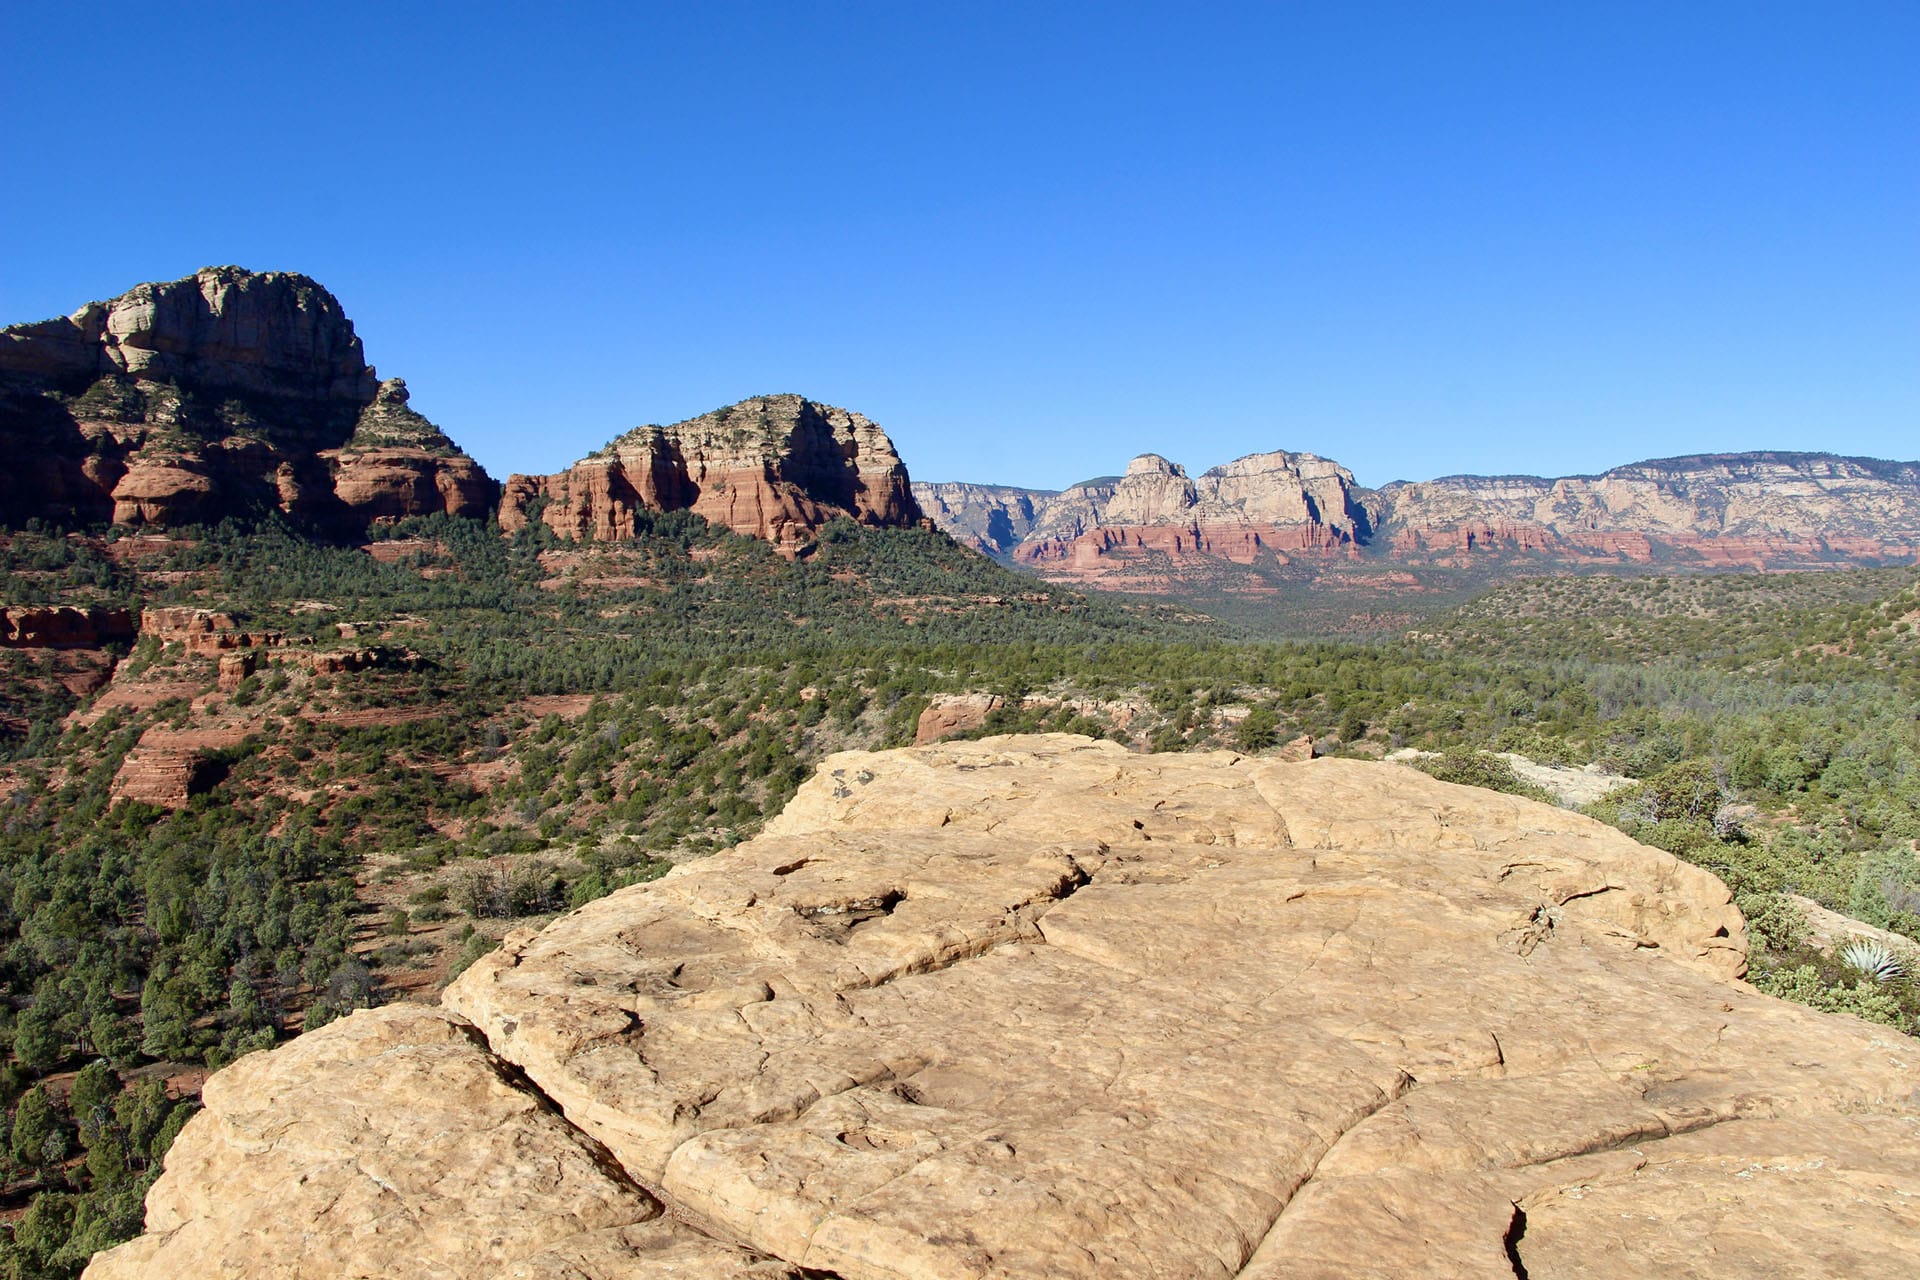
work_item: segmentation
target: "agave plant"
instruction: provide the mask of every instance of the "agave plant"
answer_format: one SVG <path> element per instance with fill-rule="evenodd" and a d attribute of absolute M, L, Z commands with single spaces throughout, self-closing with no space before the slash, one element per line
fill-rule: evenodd
<path fill-rule="evenodd" d="M 1897 981 L 1908 974 L 1908 960 L 1880 939 L 1853 937 L 1839 949 L 1837 955 L 1842 962 L 1875 982 L 1884 984 Z"/>

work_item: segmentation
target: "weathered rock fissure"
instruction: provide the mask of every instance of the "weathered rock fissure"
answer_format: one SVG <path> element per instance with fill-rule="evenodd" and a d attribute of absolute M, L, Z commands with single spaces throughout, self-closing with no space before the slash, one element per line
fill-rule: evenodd
<path fill-rule="evenodd" d="M 1279 1202 L 1275 1211 L 1255 1245 L 1241 1261 L 1235 1275 L 1242 1275 L 1260 1248 L 1281 1226 L 1289 1209 L 1297 1200 L 1302 1191 L 1314 1181 L 1321 1167 L 1340 1145 L 1355 1131 L 1417 1086 L 1417 1080 L 1403 1070 L 1390 1087 L 1380 1090 L 1375 1098 L 1351 1117 L 1330 1140 L 1326 1142 L 1291 1186 L 1273 1190 Z"/>
<path fill-rule="evenodd" d="M 1526 1231 L 1526 1213 L 1516 1201 L 1513 1205 L 1512 1219 L 1502 1237 L 1502 1244 L 1516 1280 L 1531 1280 L 1519 1250 L 1519 1244 Z"/>
<path fill-rule="evenodd" d="M 445 1016 L 428 1010 L 360 1013 L 217 1076 L 156 1189 L 150 1235 L 101 1261 L 87 1280 L 343 1275 L 311 1254 L 332 1230 L 350 1241 L 372 1182 L 330 1182 L 329 1148 L 408 1193 L 411 1164 L 457 1166 L 382 1247 L 381 1274 L 427 1274 L 438 1249 L 463 1251 L 451 1272 L 550 1279 L 691 1274 L 1098 1280 L 1119 1276 L 1312 1280 L 1510 1273 L 1536 1280 L 1674 1273 L 1710 1240 L 1719 1274 L 1903 1275 L 1910 1269 L 1920 1125 L 1920 1048 L 1885 1031 L 1772 1000 L 1729 980 L 1744 962 L 1744 925 L 1717 879 L 1574 814 L 1456 787 L 1392 766 L 1206 756 L 1141 758 L 1085 739 L 1034 736 L 835 757 L 756 840 L 586 906 L 478 961 L 446 990 L 445 1005 L 473 1025 L 448 1049 Z M 275 1214 L 305 1223 L 298 1238 L 215 1185 L 290 1158 L 252 1126 L 296 1132 L 309 1182 L 269 1171 Z M 491 1155 L 479 1186 L 465 1184 L 491 1143 L 525 1143 L 542 1161 Z M 1747 1226 L 1790 1216 L 1795 1230 L 1751 1254 Z M 447 1111 L 447 1082 L 464 1080 L 486 1125 Z M 1517 929 L 1551 924 L 1552 943 L 1514 954 Z M 374 1070 L 352 1056 L 367 1038 L 395 1044 Z M 489 1234 L 507 1202 L 522 1205 L 501 1244 Z M 525 1079 L 473 1068 L 493 1055 L 512 1062 Z M 351 1122 L 328 1100 L 352 1095 Z"/>

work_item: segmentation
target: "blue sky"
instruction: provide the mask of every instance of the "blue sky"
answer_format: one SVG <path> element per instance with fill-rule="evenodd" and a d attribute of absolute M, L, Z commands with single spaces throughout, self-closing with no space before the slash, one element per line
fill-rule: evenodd
<path fill-rule="evenodd" d="M 1151 449 L 1200 469 L 1258 449 L 1311 450 L 1345 462 L 1368 484 L 1454 472 L 1573 473 L 1683 452 L 1785 447 L 1914 459 L 1920 444 L 1920 3 L 1167 4 L 407 4 L 0 5 L 0 71 L 11 122 L 0 134 L 0 321 L 33 320 L 214 262 L 307 272 L 340 296 L 383 375 L 407 377 L 415 402 L 495 473 L 557 470 L 635 423 L 677 419 L 763 391 L 795 391 L 866 412 L 888 428 L 916 477 L 1063 486 Z"/>

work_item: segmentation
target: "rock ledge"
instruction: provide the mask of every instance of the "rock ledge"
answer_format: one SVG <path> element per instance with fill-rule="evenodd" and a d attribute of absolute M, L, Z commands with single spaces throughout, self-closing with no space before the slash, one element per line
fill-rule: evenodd
<path fill-rule="evenodd" d="M 1744 985 L 1745 927 L 1718 880 L 1584 817 L 1378 763 L 1130 755 L 1112 744 L 1047 734 L 832 757 L 758 839 L 509 939 L 447 990 L 444 1008 L 363 1012 L 215 1076 L 149 1199 L 149 1235 L 94 1260 L 88 1280 L 193 1275 L 622 1277 L 813 1274 L 845 1277 L 1167 1277 L 1907 1275 L 1920 1213 L 1920 1043 L 1763 996 Z"/>

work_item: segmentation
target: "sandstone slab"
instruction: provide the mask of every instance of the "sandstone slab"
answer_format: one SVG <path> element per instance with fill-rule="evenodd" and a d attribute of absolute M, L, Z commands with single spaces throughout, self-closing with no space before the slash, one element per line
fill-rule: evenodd
<path fill-rule="evenodd" d="M 789 1265 L 850 1280 L 1016 1277 L 1906 1275 L 1920 1188 L 1920 1044 L 1885 1029 L 1783 1003 L 1744 985 L 1745 927 L 1719 880 L 1580 815 L 1374 763 L 1131 754 L 1110 743 L 1047 734 L 832 757 L 759 838 L 511 938 L 450 986 L 443 1003 L 579 1132 L 575 1140 L 690 1228 L 672 1247 L 728 1241 L 730 1265 Z M 266 1136 L 241 1174 L 195 1145 L 154 1190 L 157 1232 L 234 1231 L 207 1187 L 240 1178 L 239 1202 L 295 1177 Z M 435 1145 L 410 1114 L 414 1098 L 364 1074 L 352 1089 L 364 1121 L 347 1148 Z M 566 1196 L 529 1197 L 535 1218 L 586 1205 L 564 1248 L 584 1250 L 647 1225 L 587 1222 L 610 1197 L 586 1183 Z M 512 1212 L 509 1187 L 474 1208 L 440 1200 L 416 1214 L 422 1234 L 461 1236 Z M 568 1275 L 656 1275 L 600 1254 Z M 319 1096 L 344 1087 L 315 1059 Z M 296 1058 L 312 1036 L 261 1061 Z"/>
<path fill-rule="evenodd" d="M 632 1183 L 599 1147 L 563 1120 L 455 1019 L 418 1005 L 358 1012 L 271 1054 L 249 1056 L 208 1080 L 204 1110 L 186 1126 L 167 1157 L 167 1172 L 147 1198 L 147 1235 L 95 1258 L 85 1274 L 91 1280 L 168 1276 L 306 1280 L 310 1277 L 511 1277 L 538 1280 L 618 1275 L 639 1277 L 787 1275 L 786 1267 L 758 1268 L 755 1256 L 717 1244 L 662 1216 L 660 1204 Z"/>

